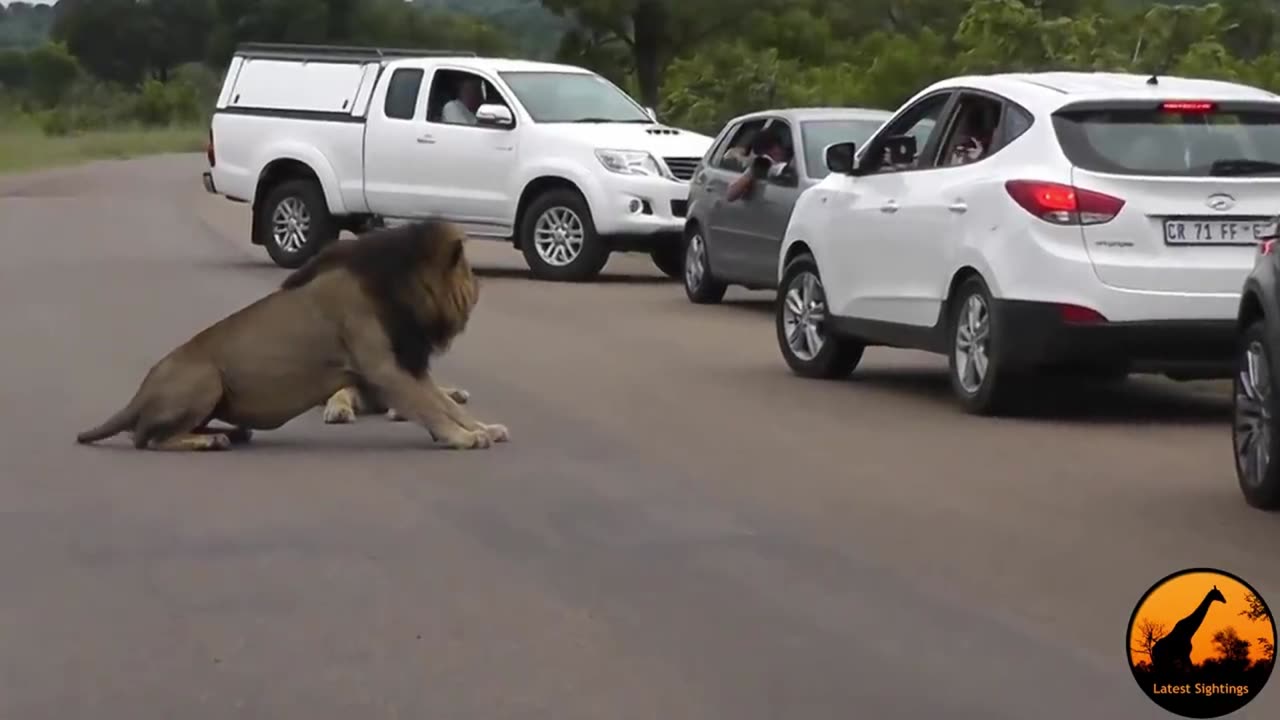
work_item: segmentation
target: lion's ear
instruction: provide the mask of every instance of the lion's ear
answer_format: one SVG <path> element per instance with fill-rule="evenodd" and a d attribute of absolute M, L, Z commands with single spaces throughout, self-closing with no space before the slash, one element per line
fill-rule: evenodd
<path fill-rule="evenodd" d="M 451 269 L 456 267 L 462 262 L 464 250 L 462 242 L 458 242 L 452 247 L 449 265 Z"/>

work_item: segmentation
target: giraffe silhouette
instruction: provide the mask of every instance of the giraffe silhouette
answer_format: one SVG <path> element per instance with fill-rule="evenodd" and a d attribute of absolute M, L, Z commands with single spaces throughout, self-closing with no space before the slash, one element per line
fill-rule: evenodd
<path fill-rule="evenodd" d="M 1225 598 L 1215 585 L 1191 613 L 1176 623 L 1172 630 L 1153 645 L 1151 653 L 1152 669 L 1159 673 L 1186 673 L 1194 668 L 1190 657 L 1192 648 L 1191 640 L 1200 627 L 1211 605 L 1214 601 L 1225 603 Z"/>

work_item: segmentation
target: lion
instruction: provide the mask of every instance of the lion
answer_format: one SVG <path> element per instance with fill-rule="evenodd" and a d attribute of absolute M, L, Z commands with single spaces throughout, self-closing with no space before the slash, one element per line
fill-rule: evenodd
<path fill-rule="evenodd" d="M 506 426 L 477 422 L 455 400 L 469 396 L 464 390 L 447 391 L 436 384 L 429 370 L 430 358 L 445 351 L 464 329 L 478 300 L 479 288 L 465 253 L 465 232 L 453 223 L 427 221 L 374 231 L 330 245 L 287 277 L 277 290 L 213 324 L 169 353 L 152 367 L 129 403 L 99 426 L 78 434 L 77 441 L 85 445 L 128 431 L 137 450 L 223 450 L 249 441 L 254 430 L 273 430 L 311 409 L 363 394 L 386 399 L 398 414 L 424 427 L 434 439 L 454 449 L 481 449 L 510 439 Z M 230 428 L 209 427 L 215 419 Z"/>

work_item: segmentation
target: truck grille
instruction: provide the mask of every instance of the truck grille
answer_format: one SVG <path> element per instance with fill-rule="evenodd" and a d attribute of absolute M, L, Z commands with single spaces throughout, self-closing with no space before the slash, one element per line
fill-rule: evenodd
<path fill-rule="evenodd" d="M 664 161 L 674 177 L 682 181 L 687 181 L 691 180 L 698 165 L 701 159 L 697 157 L 664 157 Z"/>

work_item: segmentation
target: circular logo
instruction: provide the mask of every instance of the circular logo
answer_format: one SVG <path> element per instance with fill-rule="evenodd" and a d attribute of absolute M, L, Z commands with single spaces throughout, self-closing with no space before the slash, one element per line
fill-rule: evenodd
<path fill-rule="evenodd" d="M 1199 568 L 1176 572 L 1155 583 L 1139 601 L 1129 621 L 1127 653 L 1133 676 L 1144 693 L 1164 710 L 1186 718 L 1217 718 L 1239 710 L 1258 695 L 1271 675 L 1275 657 L 1276 627 L 1267 603 L 1250 585 L 1234 575 L 1215 569 Z"/>

